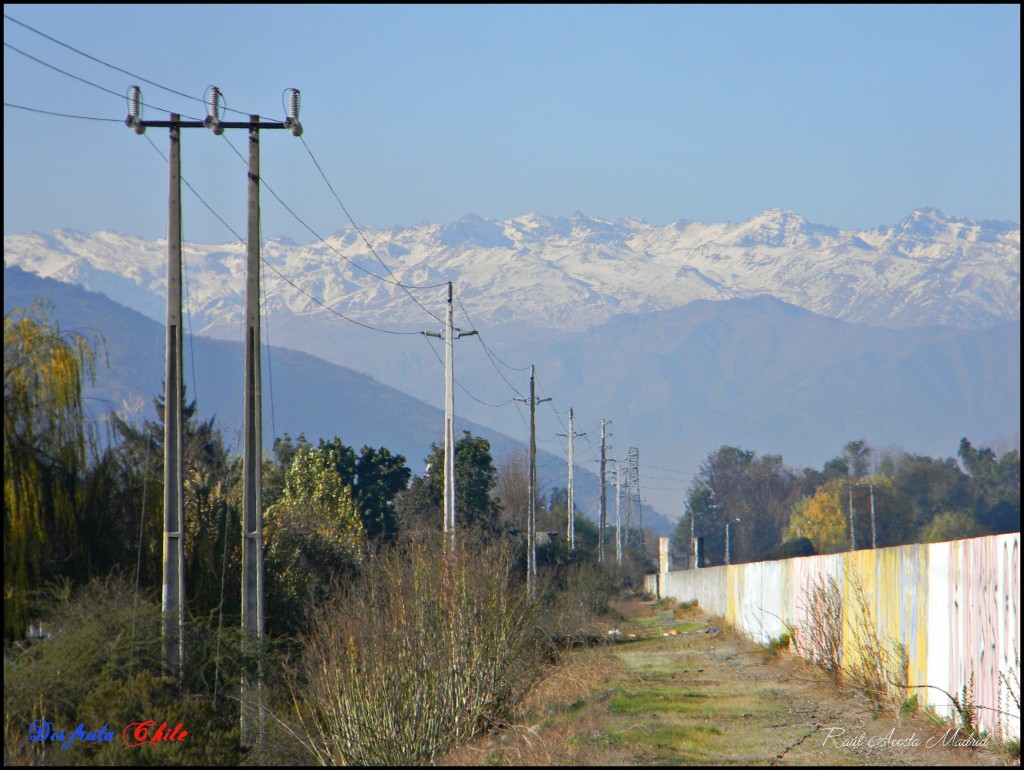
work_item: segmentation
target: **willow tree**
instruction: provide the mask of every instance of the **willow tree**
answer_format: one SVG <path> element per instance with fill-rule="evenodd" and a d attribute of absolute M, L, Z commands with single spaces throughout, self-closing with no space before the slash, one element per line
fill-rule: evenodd
<path fill-rule="evenodd" d="M 5 634 L 9 640 L 23 633 L 29 619 L 28 596 L 42 585 L 53 564 L 74 564 L 77 554 L 76 537 L 83 477 L 94 438 L 83 404 L 83 381 L 95 381 L 95 346 L 81 334 L 62 332 L 49 303 L 38 299 L 31 307 L 10 310 L 4 318 L 4 504 Z"/>

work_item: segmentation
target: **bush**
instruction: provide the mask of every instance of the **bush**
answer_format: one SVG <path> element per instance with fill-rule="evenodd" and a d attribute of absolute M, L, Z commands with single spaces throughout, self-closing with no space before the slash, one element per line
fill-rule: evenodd
<path fill-rule="evenodd" d="M 368 560 L 358 580 L 316 618 L 304 646 L 302 667 L 290 684 L 298 724 L 293 731 L 319 763 L 330 764 L 418 764 L 430 761 L 485 729 L 505 722 L 544 672 L 551 647 L 535 625 L 540 606 L 527 600 L 524 586 L 511 580 L 512 556 L 502 544 L 467 544 L 465 536 L 451 552 L 444 548 L 439 538 L 396 546 Z"/>
<path fill-rule="evenodd" d="M 5 718 L 5 764 L 237 764 L 240 758 L 238 747 L 238 710 L 229 708 L 230 698 L 218 703 L 201 690 L 180 689 L 176 678 L 163 675 L 159 605 L 142 597 L 135 598 L 133 582 L 117 575 L 95 580 L 72 593 L 65 585 L 57 588 L 40 611 L 48 636 L 5 649 L 4 684 Z M 82 742 L 68 748 L 28 740 L 29 724 L 39 718 L 52 723 L 55 728 L 70 731 L 82 722 L 86 731 L 97 730 L 105 724 L 117 735 L 112 742 Z M 129 723 L 147 720 L 182 726 L 197 738 L 173 745 L 124 746 L 119 733 Z M 203 668 L 204 653 L 186 645 L 190 668 Z"/>

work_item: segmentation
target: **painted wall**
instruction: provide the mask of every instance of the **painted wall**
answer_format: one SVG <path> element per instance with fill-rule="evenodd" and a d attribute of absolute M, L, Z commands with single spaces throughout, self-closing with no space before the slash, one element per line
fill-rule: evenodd
<path fill-rule="evenodd" d="M 659 596 L 685 601 L 696 599 L 705 611 L 724 618 L 762 644 L 793 628 L 807 628 L 808 599 L 812 586 L 832 577 L 841 588 L 844 618 L 853 620 L 859 606 L 866 606 L 877 638 L 887 644 L 902 642 L 908 654 L 908 684 L 930 686 L 912 689 L 921 703 L 930 705 L 947 718 L 955 713 L 947 693 L 959 696 L 972 675 L 980 728 L 995 731 L 1000 710 L 1006 734 L 1020 737 L 1020 713 L 1000 675 L 1019 679 L 1020 622 L 1020 533 L 1014 533 L 942 543 L 915 545 L 662 573 L 657 578 Z M 854 644 L 853 624 L 844 622 L 844 660 L 851 661 Z M 1013 689 L 1019 698 L 1019 684 Z"/>

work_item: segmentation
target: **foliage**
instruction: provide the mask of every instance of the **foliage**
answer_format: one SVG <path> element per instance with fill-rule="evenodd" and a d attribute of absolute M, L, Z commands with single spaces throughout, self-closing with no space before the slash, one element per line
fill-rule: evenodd
<path fill-rule="evenodd" d="M 817 552 L 812 541 L 806 537 L 796 537 L 798 538 L 789 539 L 771 549 L 763 554 L 761 560 L 778 560 L 806 556 L 815 555 Z"/>
<path fill-rule="evenodd" d="M 814 494 L 799 501 L 794 508 L 786 539 L 805 537 L 811 541 L 818 553 L 834 553 L 849 547 L 849 534 L 847 516 L 844 506 L 847 483 L 845 479 L 833 479 L 820 487 Z"/>
<path fill-rule="evenodd" d="M 781 541 L 789 521 L 790 510 L 802 487 L 797 474 L 785 466 L 780 455 L 758 455 L 751 451 L 724 445 L 710 454 L 701 465 L 689 488 L 684 514 L 678 523 L 673 536 L 673 548 L 678 553 L 691 554 L 691 532 L 704 540 L 704 565 L 724 563 L 726 522 L 736 519 L 741 521 L 730 527 L 730 562 L 737 563 L 749 560 Z"/>
<path fill-rule="evenodd" d="M 183 692 L 175 680 L 161 673 L 160 606 L 134 593 L 130 580 L 114 575 L 72 591 L 66 584 L 51 593 L 40 612 L 44 620 L 45 637 L 21 643 L 5 651 L 4 686 L 5 716 L 5 764 L 219 764 L 236 765 L 239 760 L 237 727 L 238 713 L 230 699 L 214 697 L 209 690 L 194 689 L 195 680 L 187 681 Z M 27 727 L 34 719 L 44 719 L 67 731 L 84 722 L 85 730 L 95 730 L 106 724 L 115 732 L 131 722 L 149 719 L 174 725 L 180 722 L 197 740 L 182 742 L 169 753 L 166 746 L 125 747 L 118 736 L 110 743 L 77 743 L 67 750 L 28 740 Z M 221 647 L 225 658 L 231 656 L 227 643 Z"/>
<path fill-rule="evenodd" d="M 393 455 L 387 448 L 374 448 L 364 444 L 357 456 L 354 449 L 343 444 L 337 436 L 330 441 L 320 440 L 316 449 L 333 467 L 345 485 L 351 488 L 351 494 L 360 516 L 367 539 L 392 539 L 398 527 L 394 505 L 395 496 L 407 487 L 411 474 L 403 455 Z M 280 470 L 270 480 L 272 494 L 283 492 L 283 472 L 289 468 L 296 453 L 303 448 L 313 449 L 302 433 L 296 441 L 286 434 L 274 442 L 274 450 Z"/>
<path fill-rule="evenodd" d="M 496 485 L 497 473 L 490 451 L 490 443 L 484 438 L 472 436 L 469 431 L 464 431 L 464 436 L 455 442 L 455 505 L 457 530 L 480 528 L 485 531 L 494 532 L 497 528 L 498 504 L 492 499 L 492 491 Z M 427 471 L 425 475 L 431 502 L 441 508 L 444 491 L 444 448 L 432 443 L 431 452 L 426 459 Z M 443 518 L 438 520 L 438 527 L 443 527 Z"/>
<path fill-rule="evenodd" d="M 90 449 L 95 447 L 93 431 L 83 405 L 82 384 L 94 380 L 96 345 L 79 334 L 62 332 L 49 304 L 38 300 L 30 308 L 11 310 L 4 317 L 4 495 L 5 635 L 8 640 L 23 633 L 29 622 L 28 603 L 31 593 L 39 589 L 57 565 L 78 563 L 82 554 L 76 535 L 83 524 L 82 483 Z"/>
<path fill-rule="evenodd" d="M 305 642 L 302 671 L 292 684 L 296 734 L 322 764 L 424 764 L 488 727 L 505 721 L 544 671 L 548 648 L 534 632 L 538 605 L 527 601 L 522 586 L 511 583 L 512 558 L 500 543 L 485 544 L 460 537 L 454 550 L 444 549 L 439 534 L 427 542 L 409 542 L 370 558 L 358 582 L 345 588 L 338 600 L 321 612 Z"/>
<path fill-rule="evenodd" d="M 957 454 L 971 480 L 975 516 L 982 525 L 995 532 L 1011 532 L 1020 530 L 1020 450 L 1007 451 L 1000 457 L 990 448 L 975 449 L 967 439 L 963 437 Z"/>
<path fill-rule="evenodd" d="M 940 513 L 921 529 L 919 538 L 920 542 L 929 543 L 977 537 L 990 534 L 970 513 L 964 510 L 952 510 Z"/>
<path fill-rule="evenodd" d="M 265 512 L 264 525 L 268 604 L 274 610 L 268 614 L 268 626 L 279 631 L 293 631 L 302 627 L 307 609 L 323 602 L 337 580 L 352 570 L 359 561 L 363 542 L 363 529 L 349 487 L 345 486 L 330 460 L 322 451 L 301 447 L 294 455 L 286 475 L 282 498 Z"/>

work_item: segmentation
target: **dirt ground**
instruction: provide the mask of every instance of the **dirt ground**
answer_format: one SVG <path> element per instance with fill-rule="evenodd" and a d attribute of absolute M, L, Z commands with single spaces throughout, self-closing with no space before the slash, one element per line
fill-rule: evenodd
<path fill-rule="evenodd" d="M 842 688 L 788 651 L 773 654 L 696 609 L 684 611 L 635 600 L 616 605 L 621 619 L 601 633 L 613 642 L 575 651 L 526 701 L 523 722 L 486 736 L 449 754 L 443 764 L 474 765 L 947 765 L 954 766 L 1020 764 L 992 738 L 972 738 L 923 712 L 900 715 L 893 710 L 880 712 L 866 697 Z"/>

